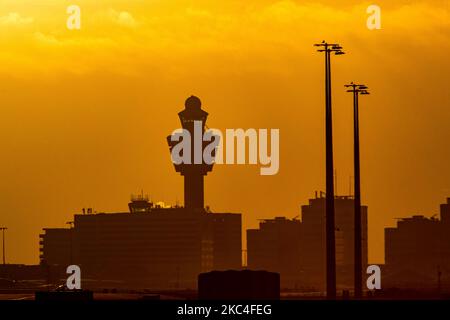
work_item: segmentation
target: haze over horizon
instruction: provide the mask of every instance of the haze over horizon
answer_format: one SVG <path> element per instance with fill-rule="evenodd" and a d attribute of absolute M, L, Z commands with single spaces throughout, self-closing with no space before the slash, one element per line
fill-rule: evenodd
<path fill-rule="evenodd" d="M 315 52 L 314 43 L 324 40 L 341 43 L 347 55 L 333 58 L 334 159 L 338 177 L 337 195 L 349 194 L 349 177 L 353 175 L 352 96 L 342 87 L 350 81 L 361 82 L 371 87 L 371 96 L 360 97 L 361 163 L 362 203 L 369 206 L 369 263 L 382 263 L 384 258 L 383 228 L 395 225 L 395 218 L 421 214 L 429 216 L 439 213 L 439 207 L 450 195 L 450 96 L 449 85 L 450 15 L 448 1 L 376 1 L 382 11 L 382 30 L 366 29 L 367 8 L 371 1 L 295 1 L 291 0 L 227 1 L 223 2 L 176 0 L 169 1 L 111 0 L 70 2 L 61 0 L 3 0 L 0 6 L 0 90 L 2 117 L 0 121 L 0 144 L 3 156 L 0 160 L 0 226 L 6 226 L 7 263 L 38 263 L 39 234 L 44 227 L 62 227 L 86 206 L 100 212 L 127 211 L 129 195 L 143 190 L 155 200 L 174 204 L 183 200 L 183 178 L 174 172 L 165 137 L 179 126 L 178 112 L 182 110 L 185 99 L 192 94 L 201 98 L 210 128 L 280 128 L 280 170 L 276 176 L 260 176 L 259 165 L 217 165 L 205 179 L 205 202 L 215 212 L 243 212 L 243 230 L 257 227 L 258 219 L 278 216 L 295 217 L 317 190 L 325 190 L 325 153 L 323 56 Z M 66 7 L 71 4 L 79 4 L 82 14 L 82 28 L 78 31 L 66 29 Z"/>

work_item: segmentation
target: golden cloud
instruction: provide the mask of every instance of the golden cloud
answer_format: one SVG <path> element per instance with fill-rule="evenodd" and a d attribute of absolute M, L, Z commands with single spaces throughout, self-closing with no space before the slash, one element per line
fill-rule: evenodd
<path fill-rule="evenodd" d="M 34 22 L 34 19 L 30 17 L 23 17 L 19 14 L 15 12 L 12 12 L 4 16 L 0 17 L 0 25 L 25 25 L 30 24 Z"/>

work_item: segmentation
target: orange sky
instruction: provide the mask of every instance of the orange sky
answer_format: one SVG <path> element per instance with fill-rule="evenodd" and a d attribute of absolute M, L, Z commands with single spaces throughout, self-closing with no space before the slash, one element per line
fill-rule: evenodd
<path fill-rule="evenodd" d="M 0 225 L 7 225 L 7 261 L 11 263 L 38 263 L 38 235 L 43 227 L 62 227 L 84 206 L 107 212 L 126 210 L 129 195 L 144 189 L 153 199 L 173 203 L 183 199 L 182 178 L 173 169 L 165 139 L 179 124 L 177 114 L 190 94 L 198 95 L 209 114 L 208 126 L 215 128 L 280 128 L 280 172 L 274 176 L 259 176 L 259 166 L 216 166 L 206 180 L 206 202 L 215 211 L 243 212 L 244 228 L 257 227 L 257 218 L 280 216 L 295 217 L 317 190 L 324 189 L 324 133 L 323 56 L 315 53 L 312 44 L 324 40 L 340 42 L 348 55 L 333 58 L 335 162 L 338 173 L 338 194 L 347 194 L 352 173 L 352 98 L 342 86 L 349 81 L 363 82 L 371 88 L 372 95 L 361 97 L 361 150 L 363 203 L 369 206 L 369 258 L 371 262 L 383 262 L 383 227 L 395 225 L 394 218 L 415 214 L 433 215 L 450 194 L 450 104 L 449 83 L 450 17 L 448 1 L 376 1 L 382 10 L 382 30 L 369 31 L 366 27 L 366 8 L 372 2 L 354 1 L 310 1 L 266 0 L 262 1 L 108 0 L 0 0 L 0 149 Z M 78 4 L 82 11 L 82 29 L 70 32 L 66 27 L 68 4 Z"/>

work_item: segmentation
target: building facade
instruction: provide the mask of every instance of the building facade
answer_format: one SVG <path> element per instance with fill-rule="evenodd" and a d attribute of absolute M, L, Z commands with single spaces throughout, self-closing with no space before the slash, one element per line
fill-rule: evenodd
<path fill-rule="evenodd" d="M 258 229 L 247 230 L 247 246 L 248 268 L 258 270 L 266 270 L 280 273 L 280 281 L 284 287 L 310 291 L 325 291 L 326 273 L 326 256 L 325 219 L 326 213 L 325 209 L 326 199 L 322 193 L 314 198 L 309 200 L 309 204 L 301 207 L 301 220 L 295 219 L 291 220 L 281 217 L 270 220 L 263 220 Z M 347 196 L 335 196 L 335 221 L 336 229 L 335 234 L 337 286 L 338 290 L 353 289 L 354 281 L 354 198 Z M 368 249 L 367 236 L 367 206 L 361 206 L 362 218 L 362 235 L 363 271 L 367 266 L 367 253 Z"/>
<path fill-rule="evenodd" d="M 129 205 L 131 212 L 114 213 L 78 214 L 74 216 L 74 229 L 46 229 L 42 237 L 41 257 L 49 264 L 69 264 L 71 251 L 73 263 L 81 266 L 84 278 L 99 280 L 115 280 L 134 285 L 142 285 L 153 288 L 196 288 L 198 274 L 215 269 L 241 269 L 241 214 L 200 212 L 179 207 L 165 208 L 158 207 L 149 202 L 145 206 L 142 199 L 134 199 Z M 66 238 L 56 237 L 56 233 L 60 235 L 65 234 Z M 66 236 L 73 232 L 72 241 Z"/>
<path fill-rule="evenodd" d="M 71 250 L 73 242 L 73 236 L 72 229 L 64 228 L 43 228 L 44 233 L 39 235 L 39 244 L 40 254 L 39 256 L 41 264 L 58 265 L 65 266 L 70 265 L 74 254 L 73 250 Z"/>
<path fill-rule="evenodd" d="M 302 223 L 297 219 L 287 219 L 284 217 L 277 217 L 273 219 L 262 220 L 259 225 L 259 229 L 251 229 L 247 230 L 247 267 L 252 270 L 263 270 L 280 273 L 280 282 L 282 287 L 294 288 L 301 285 L 300 280 L 301 259 L 300 248 Z"/>
<path fill-rule="evenodd" d="M 212 230 L 213 262 L 213 270 L 227 270 L 231 269 L 238 270 L 242 268 L 242 236 L 241 215 L 233 213 L 210 213 L 208 216 L 212 223 Z"/>
<path fill-rule="evenodd" d="M 421 288 L 435 289 L 440 286 L 450 289 L 450 198 L 448 198 L 447 203 L 440 206 L 440 220 L 436 217 L 427 218 L 422 215 L 415 215 L 411 217 L 398 220 L 395 228 L 385 228 L 385 285 L 391 287 Z"/>
<path fill-rule="evenodd" d="M 310 287 L 315 290 L 325 291 L 326 257 L 325 212 L 326 199 L 323 194 L 316 195 L 315 199 L 309 199 L 309 204 L 301 207 L 303 231 L 301 237 L 302 278 L 305 285 Z M 336 278 L 338 290 L 353 289 L 354 285 L 354 198 L 350 196 L 335 196 L 335 210 Z M 362 261 L 363 271 L 366 270 L 368 262 L 368 206 L 361 206 L 362 242 Z"/>

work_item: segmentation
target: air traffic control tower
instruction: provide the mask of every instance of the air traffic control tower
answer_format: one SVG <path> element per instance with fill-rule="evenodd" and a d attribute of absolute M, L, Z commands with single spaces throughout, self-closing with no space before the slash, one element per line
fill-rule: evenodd
<path fill-rule="evenodd" d="M 202 138 L 205 131 L 205 124 L 207 119 L 208 113 L 201 109 L 201 102 L 199 98 L 195 96 L 190 96 L 185 102 L 185 109 L 178 113 L 181 123 L 183 129 L 189 131 L 191 137 L 190 141 L 191 159 L 190 164 L 184 163 L 178 164 L 174 164 L 176 172 L 180 172 L 181 175 L 184 176 L 184 205 L 186 209 L 203 210 L 204 208 L 204 177 L 208 172 L 212 171 L 213 164 L 208 164 L 203 161 L 203 152 L 205 145 Z M 194 156 L 196 148 L 201 148 L 201 160 L 197 159 L 198 164 L 194 162 Z M 194 121 L 201 122 L 201 138 L 194 135 L 196 134 L 199 136 L 200 132 L 195 132 Z M 170 152 L 172 149 L 180 141 L 171 141 L 171 136 L 167 136 Z M 196 143 L 200 143 L 200 145 L 195 146 Z"/>

